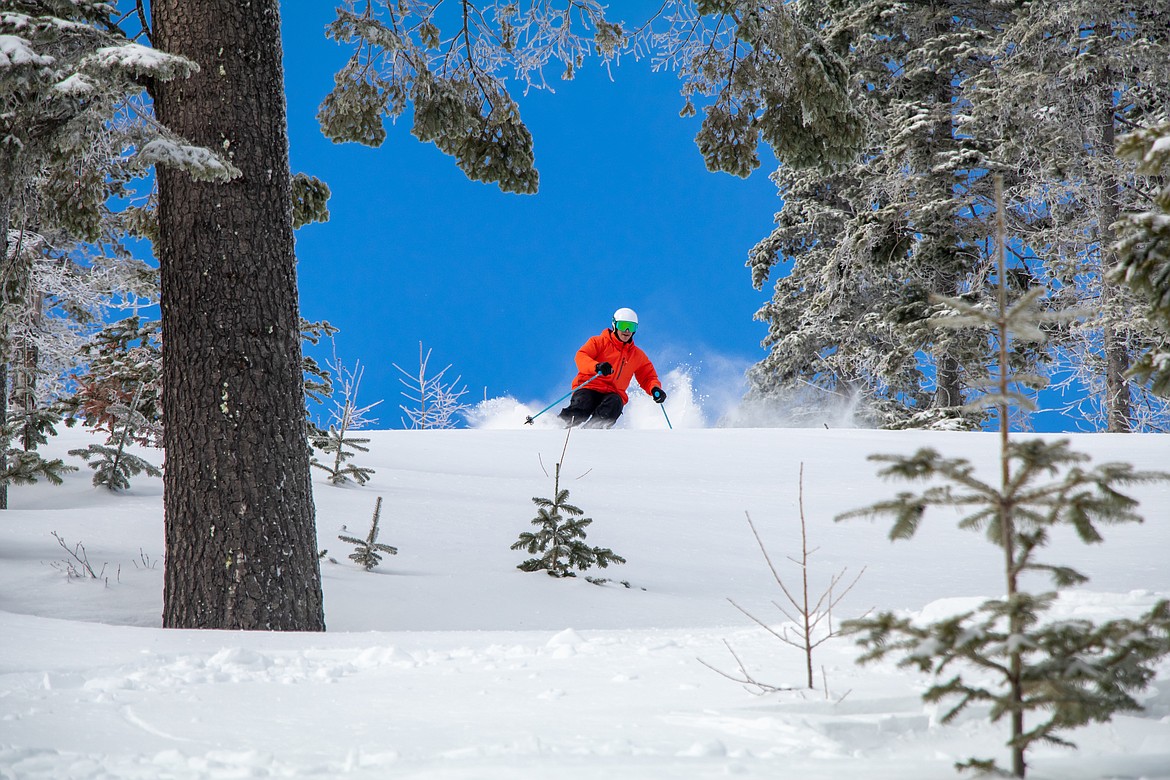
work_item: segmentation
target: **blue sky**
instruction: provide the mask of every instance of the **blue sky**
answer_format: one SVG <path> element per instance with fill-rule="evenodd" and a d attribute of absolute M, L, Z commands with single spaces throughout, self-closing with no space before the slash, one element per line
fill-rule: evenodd
<path fill-rule="evenodd" d="M 641 315 L 638 341 L 663 374 L 682 364 L 692 366 L 699 393 L 720 393 L 746 367 L 762 358 L 765 326 L 751 318 L 771 292 L 753 290 L 745 263 L 748 249 L 768 234 L 780 202 L 768 175 L 776 165 L 770 157 L 748 180 L 708 172 L 693 141 L 700 120 L 677 116 L 682 103 L 675 74 L 650 72 L 649 62 L 624 61 L 611 79 L 593 60 L 570 82 L 559 81 L 559 71 L 549 73 L 557 93 L 535 92 L 519 99 L 523 118 L 534 135 L 541 190 L 537 195 L 503 194 L 493 185 L 469 181 L 448 157 L 410 135 L 410 115 L 391 126 L 381 148 L 334 144 L 322 136 L 315 114 L 350 50 L 325 38 L 323 29 L 333 18 L 332 3 L 288 3 L 282 7 L 292 169 L 324 178 L 332 190 L 329 223 L 301 227 L 296 236 L 302 313 L 310 319 L 326 319 L 342 330 L 335 339 L 339 358 L 350 364 L 359 359 L 365 368 L 359 402 L 382 400 L 377 427 L 400 427 L 401 385 L 392 364 L 417 369 L 420 343 L 432 350 L 431 367 L 453 366 L 447 376 L 461 375 L 471 401 L 508 395 L 543 406 L 569 390 L 575 352 L 583 341 L 606 327 L 613 309 L 628 305 Z"/>

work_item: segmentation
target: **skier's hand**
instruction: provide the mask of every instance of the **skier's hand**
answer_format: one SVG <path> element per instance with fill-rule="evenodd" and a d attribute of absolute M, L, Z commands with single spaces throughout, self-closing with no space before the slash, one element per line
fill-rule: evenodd
<path fill-rule="evenodd" d="M 661 404 L 666 400 L 667 395 L 664 390 L 660 387 L 655 387 L 652 391 L 651 395 L 653 399 L 656 403 Z"/>
<path fill-rule="evenodd" d="M 609 362 L 601 362 L 596 365 L 596 373 L 603 376 L 607 376 L 613 373 L 613 368 Z"/>

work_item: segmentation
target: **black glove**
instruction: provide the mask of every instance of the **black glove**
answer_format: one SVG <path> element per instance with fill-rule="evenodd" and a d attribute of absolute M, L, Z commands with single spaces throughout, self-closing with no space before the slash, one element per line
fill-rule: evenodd
<path fill-rule="evenodd" d="M 652 391 L 651 395 L 653 399 L 656 403 L 661 404 L 666 400 L 667 395 L 664 390 L 660 387 L 655 387 Z"/>
<path fill-rule="evenodd" d="M 601 362 L 596 365 L 596 373 L 603 376 L 607 376 L 613 373 L 613 368 L 609 362 Z"/>

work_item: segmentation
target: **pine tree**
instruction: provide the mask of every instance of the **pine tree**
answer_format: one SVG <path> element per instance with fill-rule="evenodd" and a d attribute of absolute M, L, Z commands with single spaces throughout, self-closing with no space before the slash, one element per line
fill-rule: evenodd
<path fill-rule="evenodd" d="M 70 423 L 79 418 L 88 427 L 105 434 L 105 443 L 72 450 L 68 453 L 81 458 L 94 470 L 93 484 L 114 491 L 129 489 L 131 477 L 141 473 L 161 478 L 161 470 L 141 457 L 126 450 L 129 444 L 157 447 L 161 445 L 163 430 L 161 399 L 161 353 L 158 321 L 145 321 L 135 315 L 104 327 L 80 353 L 86 362 L 85 370 L 76 374 L 77 392 L 59 405 L 70 415 Z"/>
<path fill-rule="evenodd" d="M 1018 290 L 1039 283 L 1051 290 L 1043 304 L 1054 311 L 1080 307 L 1097 315 L 1048 326 L 1050 341 L 1042 347 L 1019 345 L 1010 358 L 1021 370 L 1056 372 L 1071 406 L 1089 406 L 1091 423 L 1110 430 L 1163 429 L 1170 407 L 1125 376 L 1130 362 L 1159 341 L 1158 329 L 1137 308 L 1137 299 L 1109 278 L 1117 263 L 1111 226 L 1146 197 L 1131 168 L 1113 156 L 1113 138 L 1124 129 L 1147 123 L 1169 99 L 1170 13 L 1163 2 L 1122 0 L 991 4 L 974 2 L 891 4 L 870 0 L 801 5 L 853 75 L 853 99 L 867 120 L 870 134 L 864 155 L 822 179 L 783 166 L 775 175 L 784 202 L 774 231 L 748 255 L 754 284 L 760 288 L 774 265 L 791 262 L 791 274 L 776 281 L 773 300 L 756 314 L 769 325 L 768 356 L 751 371 L 751 397 L 756 400 L 781 395 L 812 407 L 818 399 L 861 398 L 868 420 L 887 426 L 978 427 L 987 422 L 962 402 L 985 379 L 986 345 L 973 331 L 937 331 L 929 322 L 940 313 L 930 295 L 960 296 L 971 302 L 992 299 L 993 256 L 979 229 L 980 216 L 991 208 L 989 172 L 1004 173 L 1014 229 L 1012 283 Z"/>
<path fill-rule="evenodd" d="M 900 326 L 907 302 L 899 275 L 889 272 L 890 261 L 906 251 L 906 242 L 893 235 L 863 234 L 855 247 L 847 228 L 856 213 L 854 201 L 861 202 L 863 186 L 858 177 L 847 171 L 824 176 L 815 171 L 800 171 L 784 166 L 774 174 L 784 205 L 776 216 L 777 227 L 749 253 L 749 263 L 757 290 L 767 281 L 774 263 L 789 262 L 788 271 L 775 281 L 772 298 L 754 316 L 769 326 L 763 344 L 769 353 L 750 370 L 746 406 L 779 406 L 798 424 L 820 425 L 835 408 L 853 408 L 860 423 L 881 427 L 901 427 L 917 409 L 929 408 L 931 400 L 925 389 L 928 382 L 914 342 L 906 337 Z M 867 262 L 861 250 L 866 247 L 875 262 Z"/>
<path fill-rule="evenodd" d="M 871 0 L 851 0 L 808 8 L 813 26 L 824 31 L 829 48 L 840 53 L 852 78 L 852 98 L 869 125 L 865 153 L 827 177 L 782 167 L 775 175 L 785 205 L 777 216 L 777 229 L 748 254 L 754 286 L 761 288 L 774 264 L 792 261 L 791 274 L 776 281 L 773 300 L 755 315 L 769 324 L 769 356 L 751 371 L 752 396 L 806 395 L 810 386 L 829 397 L 861 396 L 872 420 L 889 427 L 977 428 L 983 419 L 964 408 L 964 395 L 982 378 L 969 368 L 981 365 L 987 345 L 973 333 L 959 330 L 942 333 L 928 325 L 937 312 L 930 295 L 983 297 L 989 254 L 975 218 L 988 198 L 988 186 L 977 166 L 982 157 L 980 141 L 957 128 L 967 100 L 962 87 L 972 75 L 990 67 L 989 47 L 1002 11 L 969 2 L 889 5 Z"/>
<path fill-rule="evenodd" d="M 55 426 L 61 419 L 57 411 L 38 402 L 37 392 L 38 352 L 23 327 L 25 323 L 22 302 L 28 298 L 27 288 L 31 283 L 30 274 L 20 271 L 22 265 L 36 265 L 30 258 L 40 242 L 17 233 L 17 240 L 7 244 L 9 253 L 1 267 L 5 273 L 0 275 L 0 399 L 0 511 L 8 507 L 8 485 L 34 482 L 41 478 L 60 485 L 62 472 L 73 470 L 58 459 L 45 459 L 35 451 L 38 446 L 47 442 L 47 437 L 55 434 Z M 13 391 L 9 392 L 10 365 L 13 378 Z M 14 402 L 14 409 L 10 411 L 9 403 Z"/>
<path fill-rule="evenodd" d="M 331 463 L 323 463 L 314 457 L 311 461 L 311 465 L 328 473 L 330 482 L 335 485 L 347 484 L 351 479 L 360 485 L 365 484 L 374 473 L 374 470 L 357 466 L 346 462 L 355 456 L 356 452 L 369 452 L 369 448 L 364 445 L 369 443 L 370 439 L 351 436 L 348 430 L 331 425 L 328 430 L 313 438 L 313 446 L 324 453 L 333 456 Z"/>
<path fill-rule="evenodd" d="M 148 440 L 156 423 L 140 411 L 140 403 L 146 384 L 139 383 L 128 403 L 119 399 L 103 406 L 102 417 L 109 429 L 105 445 L 91 444 L 87 448 L 70 450 L 69 454 L 83 458 L 95 472 L 92 482 L 95 487 L 103 486 L 112 492 L 129 489 L 131 477 L 143 472 L 153 477 L 162 477 L 162 472 L 144 459 L 126 450 L 127 444 L 133 441 Z"/>
<path fill-rule="evenodd" d="M 357 406 L 357 396 L 364 369 L 358 364 L 350 370 L 335 356 L 328 365 L 341 383 L 342 398 L 336 402 L 331 414 L 327 431 L 312 435 L 311 439 L 314 447 L 333 457 L 331 463 L 322 463 L 314 457 L 310 462 L 312 466 L 326 471 L 333 485 L 347 484 L 351 479 L 364 485 L 374 473 L 373 469 L 364 468 L 345 462 L 354 457 L 355 452 L 368 452 L 369 439 L 352 436 L 353 432 L 377 421 L 367 417 L 367 413 L 381 401 L 361 407 Z"/>
<path fill-rule="evenodd" d="M 32 450 L 10 447 L 7 443 L 17 438 L 26 429 L 23 420 L 17 419 L 0 423 L 0 485 L 6 488 L 8 484 L 31 484 L 43 479 L 54 485 L 63 484 L 62 474 L 71 471 L 76 471 L 75 467 L 67 465 L 60 459 L 55 458 L 49 459 Z M 6 490 L 1 496 L 4 500 L 0 505 L 0 509 L 7 509 Z"/>
<path fill-rule="evenodd" d="M 424 355 L 421 341 L 419 347 L 419 367 L 414 375 L 396 364 L 392 365 L 403 375 L 399 381 L 408 389 L 401 393 L 410 403 L 399 407 L 405 414 L 404 427 L 412 429 L 448 429 L 456 427 L 455 416 L 468 408 L 461 400 L 467 389 L 460 385 L 460 376 L 450 381 L 445 379 L 446 372 L 451 368 L 450 363 L 435 374 L 428 376 L 427 371 L 431 352 L 429 348 Z"/>
<path fill-rule="evenodd" d="M 879 472 L 884 477 L 933 483 L 921 493 L 901 492 L 896 498 L 841 516 L 892 516 L 891 540 L 911 539 L 932 507 L 960 507 L 968 513 L 958 522 L 961 528 L 980 531 L 1003 552 L 1005 593 L 972 611 L 925 625 L 886 612 L 845 624 L 865 650 L 861 663 L 900 654 L 899 665 L 919 668 L 935 680 L 923 695 L 925 702 L 953 701 L 942 720 L 950 721 L 972 703 L 989 702 L 993 722 L 1006 717 L 1010 723 L 1011 776 L 1025 777 L 1027 752 L 1039 743 L 1073 746 L 1062 733 L 1091 722 L 1107 722 L 1116 712 L 1141 710 L 1134 696 L 1154 678 L 1156 662 L 1170 653 L 1170 602 L 1163 600 L 1139 619 L 1104 622 L 1045 620 L 1058 596 L 1057 592 L 1029 593 L 1021 579 L 1030 572 L 1048 574 L 1057 589 L 1084 583 L 1088 578 L 1069 566 L 1043 562 L 1038 556 L 1056 529 L 1068 526 L 1086 544 L 1102 542 L 1101 524 L 1140 522 L 1136 501 L 1119 490 L 1126 486 L 1170 478 L 1170 474 L 1136 471 L 1129 464 L 1111 463 L 1088 468 L 1088 457 L 1072 450 L 1068 441 L 1013 441 L 1009 433 L 1009 406 L 1030 402 L 1017 385 L 1034 383 L 1035 378 L 1013 374 L 1008 359 L 1009 339 L 1043 340 L 1045 315 L 1035 309 L 1043 288 L 1035 288 L 1012 302 L 1008 294 L 1003 198 L 998 209 L 997 301 L 994 308 L 973 305 L 955 297 L 941 302 L 955 311 L 954 326 L 981 325 L 994 333 L 998 354 L 998 371 L 992 391 L 979 402 L 993 406 L 999 418 L 1000 456 L 998 480 L 983 479 L 969 461 L 925 448 L 909 456 L 879 455 L 870 458 L 887 465 Z M 958 766 L 1002 773 L 994 760 L 973 759 Z"/>
<path fill-rule="evenodd" d="M 334 389 L 332 376 L 327 366 L 323 367 L 306 351 L 302 359 L 302 370 L 304 381 L 306 400 L 321 403 L 331 396 Z M 301 317 L 300 328 L 303 342 L 316 347 L 324 338 L 332 338 L 339 330 L 326 321 L 310 322 Z M 321 430 L 309 420 L 310 434 L 318 434 Z"/>
<path fill-rule="evenodd" d="M 839 50 L 822 38 L 820 21 L 804 4 L 701 0 L 697 2 L 666 2 L 652 19 L 640 25 L 632 40 L 635 52 L 653 52 L 658 65 L 676 69 L 683 82 L 684 116 L 696 114 L 696 102 L 705 101 L 702 124 L 695 140 L 709 170 L 746 177 L 760 165 L 757 149 L 762 139 L 782 163 L 797 168 L 815 168 L 825 172 L 835 164 L 853 159 L 862 147 L 864 122 L 848 90 L 849 73 Z"/>
<path fill-rule="evenodd" d="M 380 552 L 395 555 L 399 552 L 397 548 L 377 542 L 377 538 L 379 534 L 379 522 L 382 503 L 382 496 L 377 497 L 370 530 L 367 537 L 363 539 L 343 534 L 337 537 L 342 541 L 355 545 L 356 549 L 348 557 L 363 567 L 366 571 L 370 571 L 380 564 L 381 560 Z"/>
<path fill-rule="evenodd" d="M 1116 136 L 1157 116 L 1170 98 L 1170 7 L 1157 0 L 1071 0 L 1059 3 L 1023 2 L 1003 25 L 995 49 L 996 67 L 979 75 L 970 88 L 972 96 L 962 130 L 986 141 L 988 169 L 1005 172 L 1013 230 L 1020 255 L 1035 254 L 1033 270 L 1049 288 L 1051 305 L 1060 308 L 1078 307 L 1095 314 L 1052 331 L 1055 370 L 1065 377 L 1063 387 L 1078 390 L 1077 406 L 1096 426 L 1111 431 L 1165 428 L 1170 408 L 1126 377 L 1132 361 L 1159 339 L 1157 332 L 1140 312 L 1137 298 L 1111 278 L 1119 263 L 1113 230 L 1122 212 L 1138 210 L 1147 196 L 1130 163 L 1115 156 Z"/>
<path fill-rule="evenodd" d="M 24 287 L 0 313 L 9 341 L 5 360 L 9 379 L 9 417 L 23 422 L 16 429 L 23 450 L 30 453 L 55 433 L 55 425 L 76 409 L 78 373 L 87 373 L 78 366 L 94 359 L 93 342 L 104 337 L 94 331 L 114 311 L 149 306 L 159 298 L 157 272 L 142 261 L 131 257 L 123 244 L 127 237 L 121 218 L 103 210 L 100 219 L 101 241 L 91 244 L 75 240 L 59 228 L 43 234 L 26 229 L 11 232 L 10 248 L 21 256 L 17 264 L 22 270 L 14 276 Z"/>
<path fill-rule="evenodd" d="M 1170 399 L 1170 182 L 1170 122 L 1165 121 L 1126 135 L 1119 144 L 1118 151 L 1120 155 L 1135 162 L 1139 173 L 1151 177 L 1148 181 L 1149 200 L 1143 203 L 1144 210 L 1127 213 L 1119 223 L 1117 251 L 1120 260 L 1114 274 L 1115 281 L 1125 283 L 1149 302 L 1148 320 L 1158 329 L 1161 338 L 1144 353 L 1132 369 L 1137 381 L 1149 382 L 1152 392 Z M 1156 183 L 1161 176 L 1161 187 Z"/>
<path fill-rule="evenodd" d="M 134 316 L 104 326 L 80 352 L 84 367 L 73 374 L 77 391 L 59 404 L 72 420 L 79 420 L 88 427 L 103 430 L 112 436 L 118 431 L 124 431 L 130 442 L 146 446 L 160 447 L 163 435 L 163 415 L 161 391 L 162 358 L 159 323 Z"/>
<path fill-rule="evenodd" d="M 531 522 L 538 530 L 523 532 L 512 546 L 512 550 L 524 550 L 530 554 L 543 553 L 520 564 L 516 567 L 527 572 L 544 571 L 550 576 L 560 578 L 577 576 L 573 569 L 584 571 L 594 566 L 605 568 L 612 564 L 621 564 L 627 561 L 608 548 L 594 547 L 585 544 L 586 528 L 594 522 L 578 507 L 568 502 L 569 490 L 560 488 L 559 483 L 565 451 L 555 466 L 553 499 L 535 497 L 531 500 L 538 506 L 537 515 Z M 568 434 L 564 445 L 567 451 Z"/>

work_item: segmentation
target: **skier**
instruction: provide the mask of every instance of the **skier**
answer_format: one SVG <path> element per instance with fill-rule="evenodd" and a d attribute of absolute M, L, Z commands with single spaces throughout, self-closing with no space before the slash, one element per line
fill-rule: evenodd
<path fill-rule="evenodd" d="M 643 351 L 632 342 L 638 326 L 638 317 L 631 308 L 619 308 L 613 315 L 610 328 L 587 340 L 575 355 L 575 362 L 580 372 L 571 384 L 574 389 L 569 405 L 560 411 L 559 416 L 569 428 L 583 423 L 587 427 L 612 427 L 622 413 L 624 406 L 628 401 L 627 389 L 632 378 L 660 404 L 665 401 L 666 395 L 652 363 Z"/>

